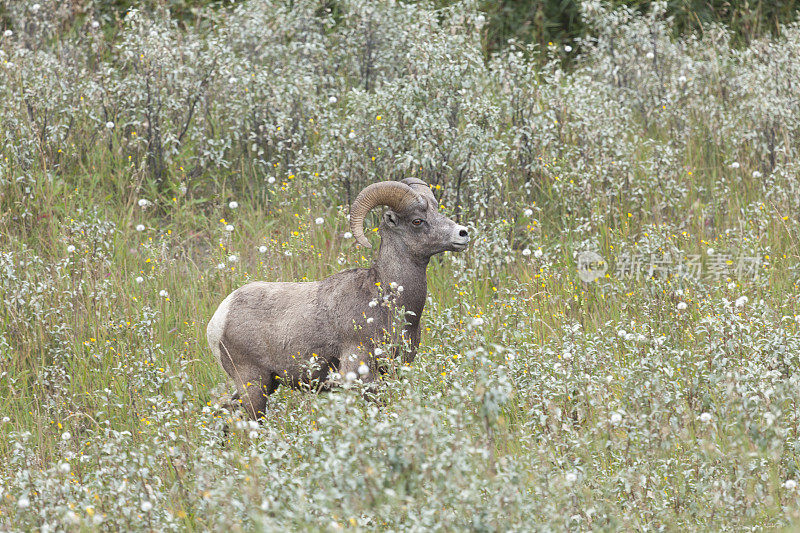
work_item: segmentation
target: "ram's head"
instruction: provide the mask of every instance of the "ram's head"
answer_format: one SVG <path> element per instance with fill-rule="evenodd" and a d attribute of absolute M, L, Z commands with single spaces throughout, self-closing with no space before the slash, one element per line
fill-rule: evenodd
<path fill-rule="evenodd" d="M 350 222 L 351 230 L 358 243 L 371 249 L 371 245 L 365 236 L 363 224 L 366 214 L 372 209 L 378 206 L 387 206 L 391 208 L 384 214 L 381 226 L 381 233 L 383 238 L 391 237 L 393 241 L 400 241 L 414 256 L 427 257 L 446 251 L 463 251 L 470 241 L 467 229 L 438 212 L 438 203 L 427 184 L 417 178 L 407 178 L 401 182 L 389 181 L 372 184 L 363 189 L 354 202 L 350 211 Z"/>

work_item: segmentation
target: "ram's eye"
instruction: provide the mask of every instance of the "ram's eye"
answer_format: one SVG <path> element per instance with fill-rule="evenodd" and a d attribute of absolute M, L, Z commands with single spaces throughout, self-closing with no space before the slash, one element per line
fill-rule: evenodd
<path fill-rule="evenodd" d="M 412 222 L 412 224 L 416 226 L 420 226 L 422 224 L 423 220 L 424 219 L 417 218 L 419 219 L 414 219 Z"/>

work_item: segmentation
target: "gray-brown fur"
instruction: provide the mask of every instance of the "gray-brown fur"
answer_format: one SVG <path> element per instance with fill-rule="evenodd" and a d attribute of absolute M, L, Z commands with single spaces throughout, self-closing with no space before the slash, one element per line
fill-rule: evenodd
<path fill-rule="evenodd" d="M 380 225 L 381 245 L 374 263 L 369 269 L 349 269 L 316 282 L 253 282 L 238 289 L 225 300 L 209 323 L 208 332 L 209 345 L 225 370 L 235 380 L 238 396 L 251 417 L 258 418 L 264 414 L 267 396 L 280 384 L 324 388 L 331 386 L 331 373 L 336 372 L 343 376 L 356 371 L 363 363 L 369 367 L 369 373 L 358 378 L 365 382 L 373 381 L 378 371 L 372 350 L 387 339 L 395 320 L 391 309 L 404 308 L 408 313 L 403 338 L 408 341 L 406 351 L 400 355 L 406 363 L 413 361 L 420 341 L 420 320 L 427 294 L 426 268 L 431 256 L 446 251 L 462 251 L 468 242 L 466 230 L 438 212 L 438 206 L 428 187 L 418 180 L 405 180 L 421 199 L 404 213 L 386 212 Z M 310 372 L 309 359 L 317 361 L 318 370 Z M 394 304 L 384 305 L 384 295 Z M 425 220 L 417 226 L 412 221 Z"/>

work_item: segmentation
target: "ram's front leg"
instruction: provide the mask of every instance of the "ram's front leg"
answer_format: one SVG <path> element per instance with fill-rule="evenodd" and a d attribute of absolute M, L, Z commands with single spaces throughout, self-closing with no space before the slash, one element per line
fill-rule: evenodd
<path fill-rule="evenodd" d="M 366 385 L 364 395 L 366 399 L 374 400 L 377 388 L 376 375 L 378 374 L 374 356 L 365 349 L 359 346 L 346 351 L 340 359 L 340 366 L 339 371 L 343 379 L 346 384 L 359 380 Z"/>
<path fill-rule="evenodd" d="M 421 339 L 421 328 L 419 322 L 402 331 L 398 349 L 400 353 L 402 364 L 405 366 L 410 366 L 416 358 L 417 352 Z"/>

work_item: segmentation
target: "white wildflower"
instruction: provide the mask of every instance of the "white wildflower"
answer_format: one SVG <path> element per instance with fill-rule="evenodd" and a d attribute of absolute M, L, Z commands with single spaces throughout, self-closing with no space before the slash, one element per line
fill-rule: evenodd
<path fill-rule="evenodd" d="M 338 100 L 336 96 L 330 96 L 328 100 L 330 104 L 334 104 L 337 103 Z"/>
<path fill-rule="evenodd" d="M 7 423 L 11 421 L 10 417 L 6 416 L 5 415 L 2 419 L 2 423 Z"/>
<path fill-rule="evenodd" d="M 70 472 L 71 468 L 69 464 L 70 463 L 64 462 L 60 464 L 58 468 L 61 473 L 66 474 Z"/>
<path fill-rule="evenodd" d="M 358 372 L 361 376 L 365 376 L 370 373 L 369 372 L 369 367 L 365 364 L 361 364 L 358 368 Z"/>
<path fill-rule="evenodd" d="M 141 506 L 141 510 L 146 513 L 152 510 L 153 506 L 151 502 L 146 500 L 142 502 Z"/>
<path fill-rule="evenodd" d="M 371 318 L 367 318 L 366 323 L 369 324 L 373 323 L 374 322 L 374 318 L 370 317 Z"/>
<path fill-rule="evenodd" d="M 258 250 L 261 254 L 265 254 L 267 251 L 267 246 L 263 245 L 259 246 Z"/>
<path fill-rule="evenodd" d="M 794 490 L 797 486 L 797 484 L 795 480 L 791 479 L 787 479 L 784 483 L 784 487 L 788 490 Z"/>
<path fill-rule="evenodd" d="M 30 501 L 28 497 L 24 495 L 19 498 L 17 502 L 17 506 L 22 509 L 28 508 L 30 505 Z"/>
<path fill-rule="evenodd" d="M 376 357 L 381 355 L 385 352 L 380 348 L 375 348 L 373 351 L 373 352 Z"/>
<path fill-rule="evenodd" d="M 478 327 L 483 325 L 484 323 L 484 319 L 480 317 L 476 317 L 472 319 L 471 324 L 472 327 Z"/>
<path fill-rule="evenodd" d="M 93 22 L 92 20 L 91 27 L 94 29 L 96 29 L 100 27 L 100 23 L 98 21 L 94 20 Z"/>
<path fill-rule="evenodd" d="M 687 309 L 687 307 L 688 307 L 686 302 L 680 301 L 682 302 L 678 302 L 677 306 L 677 310 L 681 311 Z"/>
<path fill-rule="evenodd" d="M 238 81 L 236 77 L 230 77 L 228 81 L 228 83 L 232 85 L 236 83 Z"/>
<path fill-rule="evenodd" d="M 75 246 L 70 244 L 70 245 L 67 246 L 67 251 L 68 253 L 72 253 L 75 252 L 76 248 Z"/>
<path fill-rule="evenodd" d="M 159 293 L 159 296 L 163 298 L 168 298 L 169 296 L 169 294 L 167 290 L 166 289 L 162 289 Z"/>
<path fill-rule="evenodd" d="M 730 164 L 730 168 L 734 169 L 738 169 L 740 166 L 741 165 L 737 162 L 735 161 Z"/>
<path fill-rule="evenodd" d="M 760 171 L 756 170 L 752 172 L 752 177 L 757 179 L 762 177 L 762 173 Z"/>
<path fill-rule="evenodd" d="M 232 224 L 228 224 L 225 226 L 225 230 L 228 232 L 232 232 L 234 231 L 234 227 Z"/>
<path fill-rule="evenodd" d="M 404 291 L 404 287 L 402 285 L 398 285 L 397 290 L 398 293 L 400 293 Z"/>
<path fill-rule="evenodd" d="M 577 479 L 577 475 L 573 472 L 568 472 L 565 476 L 565 480 L 570 484 L 574 483 Z"/>
<path fill-rule="evenodd" d="M 710 247 L 710 248 L 707 249 L 707 254 L 710 256 L 715 254 L 715 249 Z"/>
<path fill-rule="evenodd" d="M 13 31 L 9 29 L 5 30 L 3 35 L 6 37 L 10 37 L 13 35 Z"/>
<path fill-rule="evenodd" d="M 565 45 L 564 48 L 565 52 L 569 53 L 570 52 L 574 49 L 569 45 Z"/>
<path fill-rule="evenodd" d="M 324 219 L 322 217 L 318 217 L 315 219 L 315 223 L 318 225 L 322 225 L 324 223 Z"/>
<path fill-rule="evenodd" d="M 743 307 L 748 301 L 748 297 L 746 296 L 741 296 L 735 301 L 735 305 L 738 309 L 739 308 Z"/>
<path fill-rule="evenodd" d="M 233 254 L 228 257 L 228 261 L 232 263 L 238 261 L 238 256 L 234 254 Z"/>
<path fill-rule="evenodd" d="M 345 375 L 345 379 L 349 382 L 355 381 L 357 378 L 357 376 L 355 372 L 350 371 Z"/>
<path fill-rule="evenodd" d="M 736 288 L 736 283 L 732 281 L 730 282 L 729 282 L 727 286 L 729 290 L 732 290 Z"/>
<path fill-rule="evenodd" d="M 136 229 L 137 232 L 142 232 L 145 230 L 145 226 L 142 224 L 138 224 L 135 229 Z"/>
<path fill-rule="evenodd" d="M 396 282 L 392 281 L 391 283 L 390 281 L 390 289 L 395 290 L 397 288 L 398 284 Z"/>
<path fill-rule="evenodd" d="M 236 201 L 230 201 L 228 205 L 230 209 L 237 209 L 239 206 L 238 202 Z"/>
<path fill-rule="evenodd" d="M 137 202 L 140 207 L 144 208 L 150 205 L 150 201 L 146 199 L 142 198 Z"/>
<path fill-rule="evenodd" d="M 524 250 L 523 248 L 522 255 L 525 256 L 530 256 L 532 252 L 531 251 L 529 248 L 525 248 Z"/>
<path fill-rule="evenodd" d="M 142 276 L 137 276 L 135 279 L 136 283 L 140 284 L 143 283 L 144 279 Z"/>
<path fill-rule="evenodd" d="M 653 59 L 654 57 L 654 53 L 651 51 L 646 54 L 646 58 L 649 59 Z"/>
<path fill-rule="evenodd" d="M 543 253 L 541 249 L 536 249 L 533 254 L 535 258 L 541 258 L 543 255 Z"/>
<path fill-rule="evenodd" d="M 285 250 L 284 253 L 285 256 L 290 257 L 294 254 L 289 250 Z"/>
<path fill-rule="evenodd" d="M 533 210 L 529 208 L 526 208 L 524 211 L 524 216 L 529 217 L 533 215 Z"/>
<path fill-rule="evenodd" d="M 687 79 L 686 76 L 682 75 L 678 77 L 678 83 L 682 85 L 686 83 Z"/>
<path fill-rule="evenodd" d="M 226 268 L 226 265 L 223 263 L 218 263 L 217 265 L 217 269 L 220 270 L 222 270 Z"/>
<path fill-rule="evenodd" d="M 615 412 L 613 414 L 612 412 L 610 419 L 611 423 L 615 425 L 619 424 L 622 420 L 622 416 L 619 413 Z"/>
<path fill-rule="evenodd" d="M 275 177 L 271 176 L 267 179 L 268 184 L 274 184 L 276 180 Z"/>
<path fill-rule="evenodd" d="M 708 423 L 712 420 L 712 415 L 707 412 L 703 412 L 699 417 L 700 421 L 704 423 Z"/>
<path fill-rule="evenodd" d="M 352 233 L 348 231 L 343 234 L 344 239 L 351 239 L 353 235 L 352 234 Z"/>
<path fill-rule="evenodd" d="M 64 441 L 68 441 L 71 439 L 71 435 L 70 432 L 67 431 L 62 433 L 61 438 Z"/>
<path fill-rule="evenodd" d="M 113 129 L 115 125 L 114 122 L 110 121 L 107 121 L 105 125 L 107 129 Z"/>
<path fill-rule="evenodd" d="M 377 306 L 377 300 L 371 300 L 368 305 L 369 305 L 370 308 L 373 308 Z"/>
<path fill-rule="evenodd" d="M 33 13 L 37 13 L 40 9 L 40 7 L 41 7 L 39 3 L 34 3 L 30 8 L 30 9 Z"/>
<path fill-rule="evenodd" d="M 257 438 L 258 434 L 258 432 L 254 430 L 251 430 L 248 435 L 250 439 L 254 439 Z"/>

